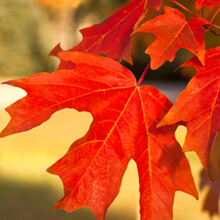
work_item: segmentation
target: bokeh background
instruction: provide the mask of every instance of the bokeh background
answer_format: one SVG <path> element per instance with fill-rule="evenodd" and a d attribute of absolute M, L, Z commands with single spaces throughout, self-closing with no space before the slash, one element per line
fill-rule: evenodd
<path fill-rule="evenodd" d="M 47 122 L 32 130 L 0 139 L 0 219 L 5 220 L 36 220 L 41 219 L 45 220 L 68 219 L 96 219 L 93 214 L 87 207 L 70 213 L 60 210 L 52 211 L 53 204 L 63 196 L 63 189 L 60 179 L 56 176 L 46 173 L 46 169 L 65 154 L 72 142 L 85 134 L 92 120 L 91 114 L 84 112 L 78 112 L 74 110 L 63 110 L 54 114 Z M 56 58 L 48 56 L 49 52 L 60 42 L 63 49 L 69 49 L 82 40 L 81 35 L 78 30 L 101 21 L 130 1 L 122 0 L 37 0 L 0 0 L 0 82 L 45 71 L 50 73 L 56 69 L 58 62 Z M 106 220 L 139 220 L 138 207 L 139 194 L 138 178 L 135 163 L 131 161 L 123 179 L 121 190 L 119 195 L 107 213 Z M 187 81 L 195 72 L 182 70 L 174 71 L 179 64 L 190 58 L 192 54 L 181 49 L 177 54 L 177 58 L 172 64 L 167 63 L 156 71 L 150 71 L 144 83 L 155 84 L 174 101 L 179 92 L 185 87 Z M 209 218 L 207 213 L 201 211 L 204 196 L 208 189 L 207 188 L 200 193 L 200 200 L 196 201 L 193 197 L 179 192 L 176 193 L 174 208 L 174 220 L 198 219 L 204 220 Z M 133 50 L 134 67 L 124 62 L 135 74 L 138 78 L 149 61 L 149 57 L 143 53 L 147 45 L 155 39 L 153 35 L 140 34 L 136 38 Z M 9 115 L 4 111 L 5 107 L 25 95 L 25 91 L 5 85 L 0 85 L 0 130 L 4 128 L 10 119 Z M 197 185 L 199 185 L 199 173 L 202 167 L 198 159 L 194 153 L 187 153 Z M 208 40 L 207 49 L 215 46 L 220 43 L 219 38 L 209 33 L 206 37 Z M 184 127 L 180 127 L 177 132 L 177 139 L 183 144 L 186 131 Z M 193 1 L 185 1 L 180 1 L 194 12 Z M 211 16 L 210 10 L 205 8 L 207 19 Z M 161 11 L 151 10 L 150 17 Z"/>

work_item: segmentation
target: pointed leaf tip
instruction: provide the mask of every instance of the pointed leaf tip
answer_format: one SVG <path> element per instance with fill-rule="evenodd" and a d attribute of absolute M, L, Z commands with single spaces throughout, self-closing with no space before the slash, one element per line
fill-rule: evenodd
<path fill-rule="evenodd" d="M 186 22 L 184 15 L 178 10 L 173 8 L 168 7 L 164 7 L 165 13 L 164 15 L 160 15 L 157 17 L 142 24 L 135 32 L 147 32 L 155 34 L 158 38 L 147 48 L 146 53 L 150 55 L 151 59 L 151 68 L 156 69 L 163 65 L 166 60 L 172 62 L 178 49 L 184 48 L 192 52 L 199 58 L 200 62 L 204 65 L 205 42 L 204 41 L 204 31 L 201 26 L 208 23 L 205 19 L 199 18 L 193 18 Z"/>
<path fill-rule="evenodd" d="M 211 177 L 209 169 L 209 157 L 215 137 L 217 133 L 220 129 L 220 123 L 219 125 L 220 117 L 219 113 L 220 111 L 219 105 L 220 107 L 220 74 L 219 76 L 220 68 L 220 46 L 206 51 L 205 56 L 205 66 L 200 65 L 196 56 L 181 66 L 186 66 L 191 65 L 197 69 L 197 73 L 191 80 L 188 84 L 185 90 L 181 92 L 175 103 L 168 113 L 160 123 L 159 126 L 173 124 L 182 122 L 186 123 L 187 129 L 187 134 L 183 149 L 185 152 L 190 151 L 195 151 L 199 157 L 206 171 L 209 175 Z"/>

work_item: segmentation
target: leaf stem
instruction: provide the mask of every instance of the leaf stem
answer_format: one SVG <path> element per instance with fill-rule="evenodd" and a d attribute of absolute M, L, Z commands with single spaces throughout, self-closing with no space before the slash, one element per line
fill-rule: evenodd
<path fill-rule="evenodd" d="M 149 62 L 141 76 L 137 84 L 139 86 L 140 86 L 148 71 L 150 67 L 150 62 Z"/>
<path fill-rule="evenodd" d="M 217 14 L 220 12 L 220 8 L 219 8 L 214 15 L 210 21 L 211 22 L 202 26 L 207 30 L 210 31 L 215 35 L 218 36 L 220 36 L 220 32 L 213 29 L 210 27 L 213 27 L 220 30 L 220 26 L 216 25 L 212 23 Z"/>
<path fill-rule="evenodd" d="M 214 35 L 219 36 L 220 36 L 220 32 L 213 29 L 210 27 L 214 27 L 220 30 L 220 26 L 214 25 L 216 24 L 209 24 L 211 23 L 204 25 L 203 26 L 207 31 L 211 31 Z"/>
<path fill-rule="evenodd" d="M 208 26 L 216 27 L 214 28 L 220 29 L 220 26 L 216 25 L 211 23 L 211 25 L 209 22 Z"/>
<path fill-rule="evenodd" d="M 213 16 L 210 21 L 210 25 L 211 23 L 212 25 L 213 21 L 217 15 L 220 11 L 220 6 Z"/>
<path fill-rule="evenodd" d="M 181 4 L 174 0 L 169 0 L 180 7 L 189 13 L 194 17 L 198 17 L 196 15 L 191 12 L 191 11 Z"/>

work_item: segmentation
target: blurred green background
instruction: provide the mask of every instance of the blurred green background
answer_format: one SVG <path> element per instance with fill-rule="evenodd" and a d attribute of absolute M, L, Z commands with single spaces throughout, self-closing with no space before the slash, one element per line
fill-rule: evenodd
<path fill-rule="evenodd" d="M 69 49 L 79 42 L 81 39 L 81 35 L 78 30 L 83 27 L 87 27 L 104 19 L 111 13 L 111 9 L 124 2 L 123 0 L 118 1 L 84 0 L 75 0 L 71 1 L 65 0 L 56 1 L 40 0 L 1 0 L 0 5 L 0 76 L 5 76 L 9 77 L 13 76 L 25 76 L 44 71 L 49 72 L 55 70 L 56 64 L 55 58 L 48 57 L 49 52 L 59 43 L 61 42 L 61 46 L 65 49 Z M 71 5 L 69 2 L 76 2 L 76 4 Z M 63 4 L 59 4 L 56 2 L 64 2 Z"/>
<path fill-rule="evenodd" d="M 49 72 L 55 70 L 57 62 L 55 58 L 47 56 L 49 53 L 59 42 L 64 49 L 69 49 L 81 41 L 82 37 L 79 31 L 79 29 L 98 23 L 130 1 L 122 0 L 30 0 L 1 0 L 0 5 L 0 76 L 25 76 L 44 71 Z M 177 53 L 176 59 L 172 63 L 166 62 L 162 67 L 155 71 L 151 71 L 147 74 L 146 79 L 151 80 L 188 80 L 192 75 L 189 73 L 185 73 L 183 69 L 175 70 L 182 63 L 194 55 L 184 49 L 180 49 Z M 134 64 L 132 67 L 124 61 L 125 65 L 131 69 L 138 78 L 145 68 L 150 59 L 144 52 L 146 48 L 155 38 L 152 34 L 140 33 L 135 37 L 135 41 L 132 53 Z M 207 49 L 220 45 L 219 37 L 211 33 L 205 35 Z M 195 9 L 194 1 L 178 0 L 196 14 L 201 15 L 201 9 L 198 13 Z M 151 8 L 147 20 L 162 12 Z M 210 21 L 213 12 L 205 7 L 204 12 L 205 17 Z M 178 8 L 180 11 L 184 11 L 179 7 L 167 0 L 167 5 Z M 220 14 L 215 19 L 214 23 L 220 23 Z M 193 17 L 185 11 L 187 20 Z"/>
<path fill-rule="evenodd" d="M 36 220 L 41 219 L 45 220 L 68 219 L 96 219 L 88 208 L 81 209 L 72 213 L 67 213 L 61 210 L 52 211 L 53 204 L 63 196 L 62 185 L 58 177 L 46 173 L 46 169 L 65 154 L 72 142 L 83 135 L 87 130 L 92 119 L 89 113 L 82 113 L 72 110 L 64 110 L 54 114 L 49 121 L 30 131 L 10 136 L 0 140 L 0 220 Z M 49 52 L 60 42 L 63 49 L 69 49 L 82 40 L 78 29 L 98 23 L 129 1 L 123 0 L 76 0 L 74 5 L 63 7 L 57 4 L 52 5 L 50 0 L 0 0 L 0 82 L 10 79 L 31 75 L 41 71 L 51 72 L 56 69 L 57 61 L 55 57 L 48 57 Z M 138 208 L 138 178 L 135 164 L 131 162 L 125 175 L 120 193 L 116 200 L 110 208 L 106 220 L 134 220 L 139 219 Z M 178 192 L 175 199 L 174 212 L 174 220 L 199 219 L 208 219 L 207 213 L 201 212 L 202 202 L 206 189 L 201 195 L 199 202 L 187 195 Z M 173 71 L 182 60 L 190 58 L 191 54 L 183 50 L 179 52 L 180 58 L 175 60 L 174 64 L 166 63 L 164 67 L 149 73 L 146 79 L 183 80 L 189 77 L 179 70 L 177 73 Z M 0 129 L 4 128 L 10 119 L 4 108 L 25 94 L 21 90 L 4 85 L 0 85 Z M 137 47 L 133 48 L 134 66 L 126 65 L 134 71 L 137 77 L 141 74 L 150 58 L 143 53 L 148 42 L 138 37 L 136 43 Z M 199 184 L 199 173 L 201 166 L 195 154 L 188 154 L 197 185 Z M 178 138 L 182 144 L 184 140 L 185 130 L 182 126 L 178 131 Z M 220 41 L 210 33 L 210 42 L 207 47 L 211 47 Z M 193 1 L 179 1 L 186 5 L 193 4 Z M 152 10 L 152 15 L 158 12 Z M 60 1 L 65 5 L 66 1 Z M 209 17 L 209 12 L 206 8 Z"/>

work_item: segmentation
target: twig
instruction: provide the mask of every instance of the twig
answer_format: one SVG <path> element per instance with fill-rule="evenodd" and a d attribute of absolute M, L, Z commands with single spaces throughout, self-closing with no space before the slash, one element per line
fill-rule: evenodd
<path fill-rule="evenodd" d="M 191 12 L 191 11 L 181 4 L 177 2 L 174 0 L 169 0 L 174 3 L 180 7 L 185 10 L 189 13 L 194 17 L 198 17 L 196 15 Z"/>
<path fill-rule="evenodd" d="M 149 62 L 141 76 L 137 84 L 139 86 L 140 86 L 148 71 L 150 67 L 150 62 Z"/>
<path fill-rule="evenodd" d="M 220 11 L 220 6 L 213 16 L 210 21 L 210 25 L 211 23 L 212 25 L 213 21 L 217 15 Z"/>

